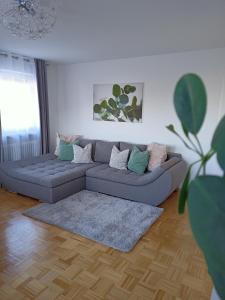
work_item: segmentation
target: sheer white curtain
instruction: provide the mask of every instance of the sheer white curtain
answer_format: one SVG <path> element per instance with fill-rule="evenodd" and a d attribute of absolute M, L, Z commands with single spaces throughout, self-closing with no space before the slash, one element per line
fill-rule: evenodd
<path fill-rule="evenodd" d="M 23 159 L 40 154 L 40 127 L 39 108 L 37 88 L 35 64 L 33 59 L 29 59 L 8 53 L 0 53 L 0 102 L 1 124 L 2 149 L 1 154 L 1 160 L 16 160 Z"/>

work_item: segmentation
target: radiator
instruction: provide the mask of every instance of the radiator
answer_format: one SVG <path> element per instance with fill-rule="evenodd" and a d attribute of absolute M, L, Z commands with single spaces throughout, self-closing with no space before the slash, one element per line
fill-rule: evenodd
<path fill-rule="evenodd" d="M 31 157 L 40 155 L 40 142 L 39 140 L 35 140 L 33 141 L 28 141 L 9 143 L 3 143 L 3 156 L 4 154 L 3 160 L 6 161 L 12 161 L 17 160 L 26 159 Z"/>

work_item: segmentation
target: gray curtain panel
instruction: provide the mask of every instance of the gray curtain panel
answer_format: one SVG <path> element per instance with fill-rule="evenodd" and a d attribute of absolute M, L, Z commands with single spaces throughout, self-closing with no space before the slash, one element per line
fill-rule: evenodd
<path fill-rule="evenodd" d="M 39 102 L 40 116 L 41 136 L 41 149 L 42 154 L 50 153 L 49 152 L 49 121 L 48 100 L 48 90 L 47 81 L 46 64 L 44 60 L 36 59 L 35 60 L 36 70 L 37 82 L 38 92 Z"/>
<path fill-rule="evenodd" d="M 0 163 L 3 162 L 3 147 L 2 134 L 1 119 L 1 110 L 0 113 Z"/>
<path fill-rule="evenodd" d="M 4 162 L 3 161 L 3 154 L 2 139 L 2 135 L 1 120 L 1 110 L 0 113 L 0 163 Z M 2 188 L 2 183 L 0 180 L 0 188 Z"/>

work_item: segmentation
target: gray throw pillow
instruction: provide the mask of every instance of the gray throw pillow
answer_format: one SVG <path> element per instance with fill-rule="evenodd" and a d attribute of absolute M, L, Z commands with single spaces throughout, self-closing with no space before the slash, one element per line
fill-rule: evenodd
<path fill-rule="evenodd" d="M 74 163 L 91 163 L 93 162 L 91 157 L 92 149 L 92 144 L 88 144 L 83 148 L 77 145 L 73 145 L 74 159 L 71 161 Z"/>
<path fill-rule="evenodd" d="M 127 164 L 129 152 L 129 149 L 123 151 L 119 151 L 117 147 L 115 146 L 113 146 L 111 154 L 111 156 L 109 164 L 110 167 L 122 170 L 127 170 Z"/>

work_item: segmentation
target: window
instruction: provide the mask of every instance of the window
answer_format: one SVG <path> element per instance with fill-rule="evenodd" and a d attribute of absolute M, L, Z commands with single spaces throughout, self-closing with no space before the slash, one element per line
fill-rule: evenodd
<path fill-rule="evenodd" d="M 31 156 L 40 155 L 40 128 L 39 109 L 37 87 L 35 67 L 34 59 L 26 59 L 22 57 L 15 56 L 8 54 L 0 54 L 0 105 L 1 119 L 3 158 L 5 160 L 11 160 L 24 159 Z"/>

